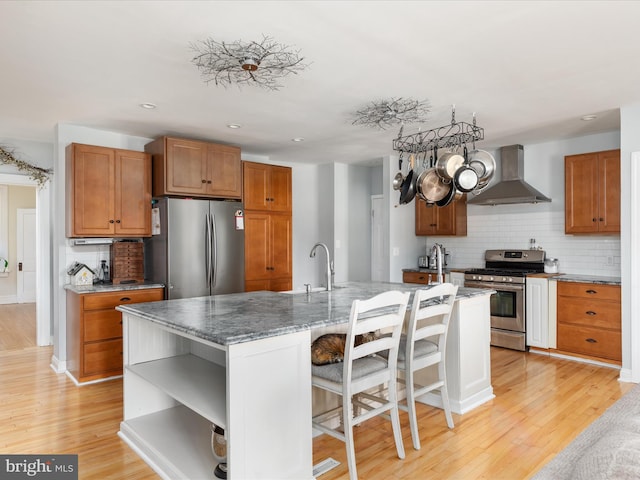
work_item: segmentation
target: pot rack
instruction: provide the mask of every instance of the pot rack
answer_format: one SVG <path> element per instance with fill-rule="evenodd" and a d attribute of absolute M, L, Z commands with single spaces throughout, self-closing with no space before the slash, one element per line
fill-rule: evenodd
<path fill-rule="evenodd" d="M 401 153 L 416 154 L 428 152 L 436 148 L 441 149 L 471 144 L 484 139 L 484 129 L 476 125 L 476 117 L 474 112 L 473 117 L 472 124 L 464 122 L 456 122 L 455 117 L 455 104 L 452 108 L 451 124 L 428 130 L 415 133 L 410 135 L 402 136 L 403 126 L 401 127 L 397 138 L 393 140 L 393 149 Z"/>

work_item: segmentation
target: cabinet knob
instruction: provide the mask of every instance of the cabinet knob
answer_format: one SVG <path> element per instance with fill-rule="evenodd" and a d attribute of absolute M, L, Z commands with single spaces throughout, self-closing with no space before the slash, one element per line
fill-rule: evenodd
<path fill-rule="evenodd" d="M 592 221 L 595 222 L 598 220 L 595 218 L 593 218 Z"/>
<path fill-rule="evenodd" d="M 120 224 L 121 222 L 122 221 L 118 219 L 118 221 L 117 219 L 115 223 Z"/>
<path fill-rule="evenodd" d="M 601 217 L 600 219 L 599 217 L 599 221 L 602 222 L 605 220 Z"/>
<path fill-rule="evenodd" d="M 120 300 L 120 301 L 125 302 L 129 301 L 132 299 L 129 297 L 122 297 Z"/>
<path fill-rule="evenodd" d="M 589 343 L 597 343 L 597 340 L 596 340 L 592 338 L 588 338 L 585 340 Z"/>
<path fill-rule="evenodd" d="M 111 224 L 115 223 L 113 219 L 109 220 L 109 223 Z"/>
<path fill-rule="evenodd" d="M 201 183 L 206 184 L 207 182 L 207 180 L 206 179 L 202 179 L 201 182 Z"/>
<path fill-rule="evenodd" d="M 595 316 L 596 314 L 596 312 L 592 311 L 588 311 L 584 313 L 588 314 L 586 315 Z"/>
<path fill-rule="evenodd" d="M 211 180 L 207 180 L 207 184 L 211 184 L 213 182 Z"/>
<path fill-rule="evenodd" d="M 593 290 L 594 289 L 592 289 L 586 290 L 586 293 L 589 294 L 597 294 L 597 291 Z"/>

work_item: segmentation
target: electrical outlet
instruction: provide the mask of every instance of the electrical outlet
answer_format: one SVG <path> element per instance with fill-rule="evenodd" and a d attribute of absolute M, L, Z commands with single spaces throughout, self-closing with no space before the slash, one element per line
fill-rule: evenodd
<path fill-rule="evenodd" d="M 392 253 L 394 257 L 400 256 L 399 255 L 399 249 L 398 247 L 394 247 Z"/>

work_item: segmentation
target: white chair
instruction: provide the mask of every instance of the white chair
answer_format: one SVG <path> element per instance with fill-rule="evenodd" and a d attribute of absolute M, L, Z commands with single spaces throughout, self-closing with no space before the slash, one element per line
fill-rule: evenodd
<path fill-rule="evenodd" d="M 313 426 L 319 430 L 345 442 L 346 446 L 348 466 L 351 480 L 357 479 L 353 433 L 353 427 L 375 416 L 389 411 L 395 440 L 398 457 L 402 459 L 405 455 L 400 428 L 396 383 L 397 375 L 397 358 L 400 338 L 410 294 L 397 291 L 388 291 L 367 300 L 355 300 L 352 305 L 346 339 L 344 362 L 318 366 L 312 364 L 312 385 L 342 396 L 342 405 L 338 408 L 313 417 Z M 375 399 L 375 403 L 360 403 L 355 397 L 369 389 L 387 385 L 389 399 L 367 394 L 367 400 Z M 390 334 L 381 336 L 372 341 L 355 346 L 356 335 L 377 331 L 383 329 Z M 324 425 L 341 408 L 343 432 Z M 354 410 L 354 403 L 364 407 Z"/>
<path fill-rule="evenodd" d="M 454 428 L 447 388 L 445 362 L 447 333 L 454 302 L 458 287 L 446 282 L 427 289 L 420 289 L 415 292 L 407 326 L 406 335 L 402 335 L 398 357 L 398 369 L 404 373 L 404 379 L 398 380 L 406 385 L 406 405 L 401 403 L 398 407 L 408 412 L 414 449 L 419 450 L 420 446 L 415 404 L 415 399 L 431 391 L 439 390 L 448 428 Z M 416 384 L 414 378 L 414 372 L 437 364 L 437 379 L 428 385 L 424 386 Z"/>

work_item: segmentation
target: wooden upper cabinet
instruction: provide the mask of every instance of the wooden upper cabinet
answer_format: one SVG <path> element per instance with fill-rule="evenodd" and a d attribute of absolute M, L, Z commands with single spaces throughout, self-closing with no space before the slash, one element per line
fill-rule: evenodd
<path fill-rule="evenodd" d="M 147 153 L 73 143 L 66 148 L 66 237 L 142 237 L 151 235 L 151 159 Z"/>
<path fill-rule="evenodd" d="M 466 196 L 457 200 L 444 207 L 440 207 L 429 205 L 425 202 L 417 199 L 415 201 L 415 234 L 418 236 L 434 236 L 438 235 L 459 236 L 466 236 L 467 232 L 467 211 Z"/>
<path fill-rule="evenodd" d="M 146 145 L 145 150 L 153 156 L 153 196 L 189 196 L 205 198 L 225 198 L 240 199 L 242 195 L 242 172 L 240 156 L 240 148 L 199 141 L 174 138 L 170 137 L 161 137 Z"/>
<path fill-rule="evenodd" d="M 565 232 L 569 234 L 574 233 L 620 233 L 620 149 L 607 151 L 565 156 Z"/>
<path fill-rule="evenodd" d="M 244 190 L 244 206 L 246 210 L 275 211 L 290 212 L 292 207 L 292 177 L 291 168 L 244 161 L 243 166 Z"/>

